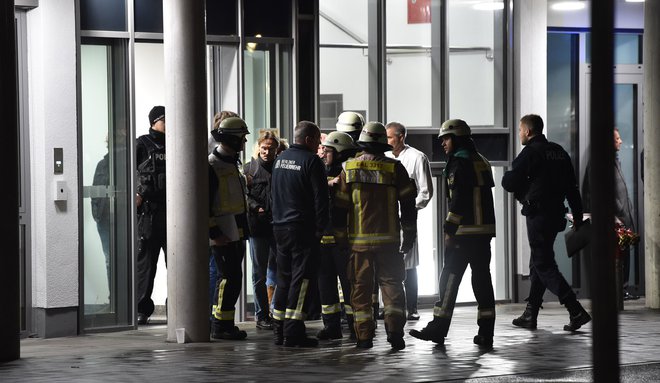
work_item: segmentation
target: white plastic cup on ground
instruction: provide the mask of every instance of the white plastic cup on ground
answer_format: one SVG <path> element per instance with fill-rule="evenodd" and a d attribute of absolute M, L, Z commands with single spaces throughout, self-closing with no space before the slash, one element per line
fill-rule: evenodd
<path fill-rule="evenodd" d="M 175 329 L 176 333 L 177 343 L 185 343 L 186 341 L 186 333 L 185 328 L 179 328 Z"/>

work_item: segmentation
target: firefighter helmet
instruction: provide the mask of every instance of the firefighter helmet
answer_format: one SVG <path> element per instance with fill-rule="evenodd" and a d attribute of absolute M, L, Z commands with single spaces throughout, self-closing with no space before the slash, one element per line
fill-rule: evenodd
<path fill-rule="evenodd" d="M 391 148 L 388 144 L 387 139 L 387 132 L 385 127 L 382 123 L 378 122 L 368 122 L 363 128 L 358 141 L 360 143 L 371 143 L 382 144 L 387 146 Z"/>
<path fill-rule="evenodd" d="M 364 119 L 362 115 L 358 113 L 349 111 L 345 111 L 338 116 L 336 126 L 336 130 L 342 132 L 348 132 L 361 131 L 364 125 Z"/>
<path fill-rule="evenodd" d="M 340 153 L 346 150 L 355 149 L 357 148 L 352 137 L 348 134 L 344 132 L 334 131 L 327 135 L 322 145 L 334 148 L 338 153 Z"/>
<path fill-rule="evenodd" d="M 441 138 L 447 135 L 452 134 L 456 136 L 471 136 L 471 130 L 469 126 L 468 126 L 466 122 L 460 119 L 452 119 L 444 122 L 441 127 L 438 137 Z"/>
<path fill-rule="evenodd" d="M 221 121 L 217 129 L 213 130 L 212 134 L 215 140 L 219 142 L 221 141 L 221 137 L 229 135 L 239 137 L 249 134 L 249 131 L 247 125 L 244 120 L 238 117 L 228 117 Z"/>

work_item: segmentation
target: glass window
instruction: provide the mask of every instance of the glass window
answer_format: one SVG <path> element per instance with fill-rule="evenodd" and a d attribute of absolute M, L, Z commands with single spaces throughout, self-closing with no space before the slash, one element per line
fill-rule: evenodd
<path fill-rule="evenodd" d="M 410 128 L 431 126 L 431 83 L 431 35 L 430 2 L 418 1 L 419 2 L 387 1 L 386 6 L 386 38 L 387 52 L 386 63 L 387 85 L 387 107 L 386 111 L 387 121 L 398 121 Z"/>
<path fill-rule="evenodd" d="M 134 6 L 135 18 L 135 28 L 136 32 L 163 33 L 163 4 L 162 0 L 135 0 Z"/>
<path fill-rule="evenodd" d="M 291 29 L 289 20 L 293 20 L 291 6 L 292 2 L 289 0 L 250 0 L 243 2 L 244 10 L 244 20 L 245 36 L 253 36 L 260 35 L 264 37 L 291 37 Z M 272 21 L 277 20 L 277 22 Z"/>
<path fill-rule="evenodd" d="M 362 113 L 364 117 L 368 119 L 366 112 L 368 108 L 368 67 L 367 44 L 368 37 L 367 26 L 367 0 L 320 0 L 320 33 L 320 126 L 322 130 L 329 131 L 335 130 L 336 117 L 344 110 L 356 111 Z"/>
<path fill-rule="evenodd" d="M 642 64 L 642 34 L 634 33 L 615 33 L 614 40 L 614 65 L 633 64 Z M 586 62 L 591 64 L 591 33 L 585 33 L 586 55 Z"/>
<path fill-rule="evenodd" d="M 80 30 L 127 31 L 126 14 L 126 5 L 125 0 L 80 0 Z M 162 11 L 161 13 L 161 21 L 162 19 Z"/>
<path fill-rule="evenodd" d="M 206 0 L 206 26 L 208 35 L 238 35 L 237 20 L 238 16 L 237 9 L 237 0 Z"/>
<path fill-rule="evenodd" d="M 504 126 L 502 101 L 504 97 L 502 86 L 504 59 L 501 45 L 504 30 L 502 2 L 492 1 L 477 2 L 469 0 L 449 0 L 447 19 L 448 25 L 449 57 L 449 118 L 460 118 L 466 121 L 472 126 Z M 491 6 L 485 8 L 484 3 Z"/>

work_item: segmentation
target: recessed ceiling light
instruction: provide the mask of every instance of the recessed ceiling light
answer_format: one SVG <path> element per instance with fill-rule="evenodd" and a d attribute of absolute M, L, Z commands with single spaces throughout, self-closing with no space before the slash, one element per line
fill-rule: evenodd
<path fill-rule="evenodd" d="M 561 2 L 558 2 L 551 5 L 551 9 L 558 11 L 571 11 L 584 9 L 586 6 L 585 2 L 581 1 L 565 1 Z"/>
<path fill-rule="evenodd" d="M 495 10 L 500 10 L 504 9 L 504 3 L 500 1 L 495 1 L 493 2 L 484 2 L 478 3 L 473 5 L 473 8 L 477 10 L 486 10 L 490 11 Z"/>

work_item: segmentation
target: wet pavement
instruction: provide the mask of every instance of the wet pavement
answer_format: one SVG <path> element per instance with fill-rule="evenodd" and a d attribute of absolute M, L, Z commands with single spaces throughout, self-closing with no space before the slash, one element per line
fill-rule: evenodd
<path fill-rule="evenodd" d="M 471 341 L 476 332 L 476 308 L 472 306 L 457 307 L 445 346 L 438 346 L 406 336 L 407 348 L 394 353 L 387 342 L 383 322 L 379 321 L 373 350 L 360 350 L 346 337 L 337 341 L 322 341 L 317 348 L 286 348 L 272 344 L 272 332 L 254 329 L 254 322 L 239 325 L 248 332 L 248 340 L 181 344 L 166 342 L 166 325 L 142 325 L 138 330 L 49 339 L 25 339 L 20 342 L 22 359 L 0 365 L 0 382 L 267 382 L 276 381 L 299 382 L 361 381 L 410 382 L 446 381 L 493 382 L 588 382 L 593 380 L 591 359 L 591 323 L 574 333 L 563 332 L 563 325 L 568 322 L 567 311 L 557 303 L 546 303 L 539 316 L 538 330 L 533 331 L 516 328 L 510 322 L 524 310 L 523 304 L 498 305 L 494 349 L 482 351 Z M 660 310 L 645 309 L 643 300 L 626 303 L 626 310 L 620 314 L 620 349 L 621 381 L 628 382 L 660 381 Z M 406 333 L 411 328 L 421 329 L 432 317 L 432 310 L 421 310 L 421 320 L 406 324 Z M 308 334 L 315 334 L 322 326 L 320 321 L 308 322 Z"/>

